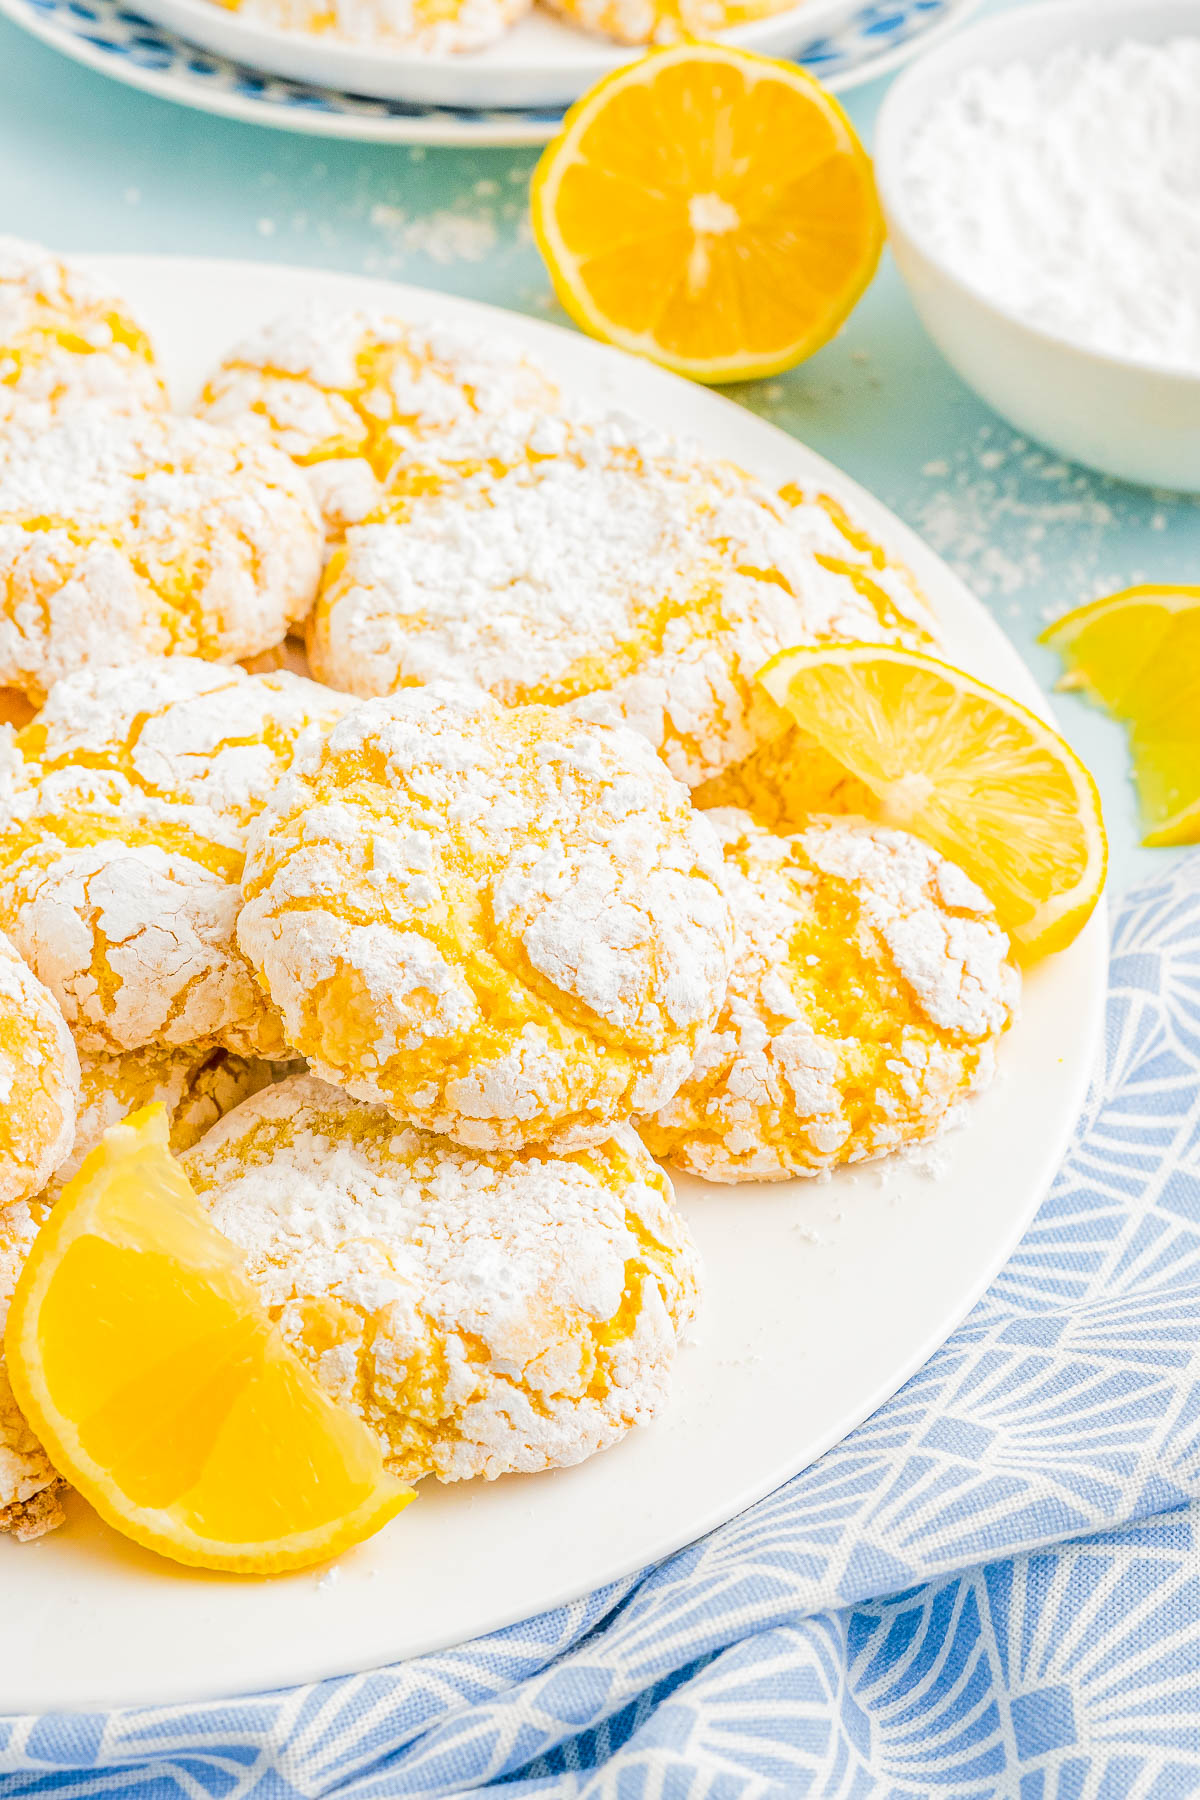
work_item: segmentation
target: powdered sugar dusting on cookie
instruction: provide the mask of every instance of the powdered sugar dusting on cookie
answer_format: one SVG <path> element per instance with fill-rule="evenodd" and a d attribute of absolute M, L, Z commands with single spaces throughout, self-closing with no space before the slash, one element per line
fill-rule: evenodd
<path fill-rule="evenodd" d="M 906 575 L 849 529 L 839 510 L 817 496 L 775 494 L 736 469 L 623 418 L 585 426 L 547 418 L 531 437 L 525 422 L 493 440 L 488 460 L 430 472 L 417 491 L 401 491 L 348 535 L 345 553 L 331 566 L 311 625 L 309 649 L 314 671 L 332 684 L 367 696 L 434 680 L 474 681 L 508 704 L 573 702 L 607 709 L 644 733 L 682 779 L 697 783 L 750 751 L 765 728 L 765 710 L 752 685 L 758 669 L 785 645 L 842 638 L 927 643 L 933 625 Z"/>
<path fill-rule="evenodd" d="M 397 469 L 434 457 L 486 457 L 495 434 L 521 428 L 527 436 L 542 415 L 556 411 L 561 400 L 554 382 L 515 342 L 448 325 L 418 325 L 381 312 L 312 306 L 273 320 L 232 351 L 206 387 L 199 409 L 203 415 L 268 439 L 304 466 L 330 528 L 337 530 L 367 514 L 382 499 L 383 481 Z"/>
<path fill-rule="evenodd" d="M 715 1017 L 729 968 L 731 929 L 711 833 L 662 764 L 638 736 L 549 709 L 505 710 L 484 694 L 425 689 L 363 704 L 299 757 L 252 835 L 238 939 L 284 1017 L 288 1038 L 330 1080 L 424 1127 L 482 1147 L 592 1142 L 647 1096 L 669 1094 L 682 1078 L 699 1034 Z"/>
<path fill-rule="evenodd" d="M 183 657 L 138 662 L 121 669 L 86 669 L 59 683 L 33 725 L 0 743 L 0 919 L 61 1004 L 81 1043 L 91 1053 L 114 1053 L 149 1045 L 209 1044 L 277 1056 L 283 1047 L 279 1024 L 234 943 L 245 837 L 308 726 L 331 720 L 345 710 L 342 698 L 288 673 L 253 676 Z"/>
<path fill-rule="evenodd" d="M 247 1252 L 247 1271 L 290 1342 L 337 1399 L 360 1412 L 382 1437 L 393 1469 L 412 1480 L 432 1471 L 445 1481 L 576 1463 L 651 1417 L 666 1393 L 678 1336 L 686 1329 L 696 1305 L 697 1259 L 666 1182 L 631 1132 L 620 1128 L 610 1142 L 582 1154 L 479 1155 L 398 1126 L 383 1110 L 355 1103 L 309 1076 L 272 1088 L 236 1109 L 185 1159 L 192 1180 L 218 1227 Z"/>
<path fill-rule="evenodd" d="M 148 653 L 197 653 L 214 660 L 247 656 L 275 645 L 308 610 L 321 568 L 321 532 L 310 494 L 295 467 L 270 446 L 247 443 L 213 425 L 147 414 L 127 419 L 93 404 L 73 410 L 45 430 L 13 426 L 0 439 L 0 683 L 21 688 L 39 701 L 56 678 L 89 663 L 117 664 Z"/>
<path fill-rule="evenodd" d="M 724 882 L 738 926 L 737 956 L 723 1010 L 677 1096 L 641 1127 L 651 1150 L 696 1173 L 718 1181 L 778 1179 L 879 1156 L 928 1138 L 944 1127 L 961 1101 L 991 1079 L 995 1045 L 1018 1004 L 1019 979 L 988 901 L 963 872 L 911 835 L 851 819 L 818 820 L 792 837 L 777 836 L 734 808 L 708 814 L 725 847 Z"/>

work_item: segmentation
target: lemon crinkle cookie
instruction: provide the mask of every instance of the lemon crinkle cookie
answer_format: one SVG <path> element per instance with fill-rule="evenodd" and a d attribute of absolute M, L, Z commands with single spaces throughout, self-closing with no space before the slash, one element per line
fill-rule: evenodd
<path fill-rule="evenodd" d="M 274 1066 L 224 1052 L 190 1048 L 141 1050 L 114 1057 L 81 1057 L 79 1064 L 81 1080 L 74 1142 L 35 1196 L 0 1206 L 0 1529 L 24 1541 L 42 1535 L 63 1522 L 62 1499 L 66 1487 L 20 1412 L 9 1386 L 2 1347 L 4 1324 L 16 1282 L 39 1227 L 64 1186 L 107 1128 L 141 1106 L 163 1103 L 171 1119 L 170 1143 L 177 1154 L 190 1147 L 227 1111 L 277 1077 Z M 74 1060 L 69 1034 L 60 1053 L 64 1066 Z"/>
<path fill-rule="evenodd" d="M 284 1053 L 279 1018 L 261 992 L 234 939 L 246 834 L 308 726 L 332 721 L 347 705 L 343 698 L 289 673 L 257 676 L 183 657 L 141 660 L 121 669 L 87 668 L 59 682 L 31 726 L 0 736 L 0 921 L 61 1004 L 82 1051 L 111 1054 L 148 1045 L 204 1045 L 269 1056 Z"/>
<path fill-rule="evenodd" d="M 251 655 L 279 642 L 310 608 L 320 573 L 323 535 L 311 496 L 295 465 L 270 445 L 249 443 L 215 425 L 148 414 L 130 419 L 93 404 L 73 410 L 43 430 L 17 425 L 0 436 L 0 684 L 21 689 L 39 702 L 56 679 L 87 663 L 119 664 L 139 655 L 182 653 L 223 661 Z"/>
<path fill-rule="evenodd" d="M 3 1349 L 3 1334 L 15 1286 L 43 1216 L 36 1203 L 22 1200 L 0 1205 L 0 1534 L 10 1533 L 21 1541 L 37 1538 L 63 1522 L 61 1499 L 66 1487 L 19 1410 L 10 1385 Z"/>
<path fill-rule="evenodd" d="M 486 695 L 421 689 L 360 705 L 302 750 L 250 836 L 237 938 L 283 1018 L 285 1039 L 325 1078 L 421 1127 L 488 1150 L 548 1142 L 573 1148 L 597 1140 L 634 1110 L 651 1110 L 675 1091 L 724 995 L 733 938 L 714 839 L 682 788 L 638 735 L 545 708 L 504 709 Z"/>
<path fill-rule="evenodd" d="M 360 45 L 440 55 L 477 51 L 496 41 L 518 19 L 528 12 L 533 0 L 215 0 L 253 22 Z"/>
<path fill-rule="evenodd" d="M 558 411 L 561 399 L 554 383 L 515 342 L 453 326 L 420 325 L 383 313 L 314 307 L 278 318 L 234 350 L 207 384 L 197 410 L 203 416 L 268 440 L 305 468 L 328 526 L 335 531 L 367 515 L 381 500 L 384 482 L 442 456 L 485 457 L 498 432 L 533 431 L 539 415 Z"/>
<path fill-rule="evenodd" d="M 23 1537 L 34 1537 L 58 1522 L 57 1477 L 18 1411 L 9 1386 L 3 1355 L 3 1332 L 12 1292 L 35 1228 L 29 1202 L 71 1150 L 75 1137 L 80 1094 L 80 1067 L 72 1040 L 58 1005 L 4 937 L 0 935 L 0 1532 L 12 1531 Z"/>
<path fill-rule="evenodd" d="M 773 721 L 771 704 L 754 689 L 754 676 L 772 655 L 788 645 L 847 639 L 929 643 L 933 625 L 909 578 L 822 496 L 772 491 L 734 467 L 628 421 L 612 419 L 585 426 L 547 418 L 532 439 L 495 445 L 489 460 L 442 468 L 412 491 L 398 491 L 347 536 L 330 561 L 308 632 L 312 672 L 333 686 L 368 696 L 434 680 L 475 681 L 506 704 L 573 702 L 621 717 L 648 737 L 680 778 L 696 785 L 750 752 Z"/>
<path fill-rule="evenodd" d="M 246 1252 L 246 1270 L 292 1346 L 336 1398 L 359 1413 L 381 1437 L 391 1468 L 407 1479 L 491 1477 L 577 1463 L 648 1420 L 666 1396 L 677 1345 L 697 1306 L 697 1260 L 668 1183 L 628 1127 L 618 1127 L 608 1141 L 579 1152 L 476 1153 L 396 1123 L 383 1108 L 359 1104 L 310 1076 L 265 1090 L 233 1111 L 185 1158 L 186 1171 L 217 1226 Z"/>
<path fill-rule="evenodd" d="M 148 337 L 132 315 L 126 303 L 88 275 L 35 244 L 0 235 L 0 420 L 44 419 L 76 402 L 94 399 L 119 412 L 166 408 L 167 398 Z"/>
<path fill-rule="evenodd" d="M 672 1101 L 638 1126 L 653 1153 L 697 1175 L 721 1182 L 781 1179 L 880 1156 L 935 1135 L 961 1101 L 987 1083 L 994 1069 L 994 1046 L 1013 1016 L 1020 981 L 988 899 L 960 869 L 913 836 L 850 818 L 815 820 L 795 836 L 777 836 L 735 809 L 708 814 L 724 845 L 726 889 L 738 923 L 737 956 L 724 1007 L 713 1032 L 701 1043 L 691 1074 Z"/>
<path fill-rule="evenodd" d="M 765 18 L 788 8 L 795 0 L 545 0 L 549 7 L 582 28 L 611 37 L 621 44 L 671 43 L 685 37 L 708 38 L 714 33 Z"/>
<path fill-rule="evenodd" d="M 76 1051 L 62 1013 L 53 996 L 20 957 L 12 943 L 0 933 L 0 1206 L 20 1200 L 39 1189 L 69 1152 L 74 1138 L 79 1098 L 80 1074 Z"/>

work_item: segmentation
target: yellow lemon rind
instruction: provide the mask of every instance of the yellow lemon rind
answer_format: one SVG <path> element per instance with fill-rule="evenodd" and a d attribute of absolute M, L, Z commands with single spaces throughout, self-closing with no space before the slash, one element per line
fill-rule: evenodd
<path fill-rule="evenodd" d="M 591 300 L 584 283 L 572 275 L 576 259 L 564 241 L 555 220 L 555 203 L 559 182 L 575 143 L 616 90 L 646 81 L 669 61 L 704 60 L 756 67 L 766 76 L 810 94 L 842 132 L 846 148 L 865 173 L 870 194 L 875 194 L 873 165 L 848 116 L 835 97 L 801 67 L 768 56 L 707 43 L 684 41 L 652 50 L 601 79 L 566 111 L 561 130 L 543 152 L 532 176 L 530 198 L 532 231 L 561 306 L 586 334 L 650 360 L 675 373 L 703 383 L 721 385 L 764 378 L 784 372 L 815 353 L 835 335 L 876 275 L 887 231 L 877 199 L 870 214 L 873 226 L 855 280 L 846 283 L 825 318 L 809 332 L 768 354 L 732 353 L 718 358 L 680 358 L 657 346 L 651 334 L 632 332 L 605 315 Z"/>
<path fill-rule="evenodd" d="M 853 766 L 793 703 L 790 671 L 819 663 L 844 665 L 885 661 L 941 676 L 951 688 L 972 693 L 1022 724 L 1035 742 L 1052 753 L 1067 774 L 1078 803 L 1078 816 L 1087 854 L 1082 878 L 1072 886 L 1043 900 L 1027 920 L 1016 922 L 1000 917 L 1021 961 L 1028 963 L 1068 947 L 1081 932 L 1098 904 L 1107 875 L 1108 847 L 1099 792 L 1092 774 L 1067 742 L 1044 718 L 1008 695 L 949 663 L 919 652 L 878 644 L 850 644 L 790 648 L 778 653 L 758 673 L 757 679 L 776 703 L 791 712 L 797 723 L 857 776 L 873 786 L 867 773 Z M 928 833 L 931 841 L 946 854 L 962 862 L 962 845 L 939 842 L 937 832 Z M 986 890 L 987 882 L 968 866 L 967 870 Z M 919 822 L 911 828 L 922 836 Z"/>
<path fill-rule="evenodd" d="M 171 1508 L 146 1508 L 121 1502 L 117 1486 L 74 1439 L 42 1383 L 38 1323 L 41 1304 L 64 1248 L 85 1232 L 101 1201 L 92 1184 L 117 1158 L 140 1154 L 148 1142 L 158 1144 L 166 1155 L 166 1109 L 155 1103 L 109 1131 L 99 1145 L 90 1152 L 35 1239 L 13 1295 L 4 1341 L 10 1382 L 19 1407 L 45 1447 L 56 1468 L 111 1527 L 143 1547 L 184 1565 L 233 1574 L 264 1575 L 296 1571 L 332 1560 L 379 1530 L 414 1498 L 413 1490 L 383 1470 L 380 1457 L 380 1478 L 361 1504 L 331 1525 L 287 1535 L 268 1544 L 244 1545 L 214 1541 L 184 1525 Z M 304 1383 L 319 1384 L 282 1344 L 275 1353 L 293 1359 Z"/>

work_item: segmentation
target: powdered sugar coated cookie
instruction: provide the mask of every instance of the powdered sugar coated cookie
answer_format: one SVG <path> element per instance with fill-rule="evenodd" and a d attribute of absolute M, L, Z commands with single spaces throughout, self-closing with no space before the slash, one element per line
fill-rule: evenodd
<path fill-rule="evenodd" d="M 78 268 L 55 257 L 40 246 L 10 237 L 0 237 L 0 421 L 42 420 L 81 401 L 97 400 L 116 412 L 165 409 L 167 394 L 156 368 L 151 342 L 124 300 Z"/>
<path fill-rule="evenodd" d="M 309 609 L 320 573 L 323 533 L 304 479 L 286 457 L 267 445 L 246 443 L 214 425 L 147 414 L 127 419 L 95 404 L 71 411 L 44 430 L 15 426 L 0 435 L 0 685 L 20 688 L 39 702 L 57 678 L 89 663 L 118 664 L 146 654 L 195 654 L 211 660 L 232 660 L 276 645 Z"/>
<path fill-rule="evenodd" d="M 642 738 L 547 708 L 504 709 L 486 696 L 422 689 L 360 705 L 299 755 L 250 837 L 237 939 L 282 1015 L 287 1040 L 327 1079 L 425 1129 L 486 1149 L 550 1142 L 571 1148 L 604 1137 L 615 1122 L 674 1092 L 723 996 L 733 937 L 711 830 Z"/>
<path fill-rule="evenodd" d="M 385 313 L 314 306 L 276 319 L 232 351 L 208 383 L 197 410 L 202 416 L 271 442 L 304 467 L 329 528 L 335 532 L 360 519 L 381 502 L 384 482 L 441 457 L 482 458 L 496 436 L 533 432 L 539 416 L 559 410 L 560 396 L 554 382 L 517 343 L 457 326 L 422 326 Z"/>
<path fill-rule="evenodd" d="M 146 1045 L 218 1046 L 275 1057 L 284 1049 L 279 1021 L 235 945 L 234 932 L 246 835 L 308 725 L 333 720 L 344 708 L 344 699 L 290 674 L 256 676 L 183 657 L 144 660 L 122 669 L 86 669 L 59 683 L 34 723 L 0 743 L 0 920 L 58 999 L 83 1049 L 90 1054 L 123 1052 Z"/>
<path fill-rule="evenodd" d="M 572 1154 L 473 1152 L 398 1125 L 382 1108 L 358 1104 L 309 1076 L 267 1089 L 232 1112 L 184 1159 L 188 1175 L 217 1226 L 246 1253 L 246 1270 L 289 1342 L 333 1395 L 377 1430 L 393 1470 L 411 1480 L 432 1473 L 446 1481 L 575 1464 L 651 1418 L 666 1396 L 677 1345 L 697 1306 L 697 1258 L 666 1179 L 626 1127 L 598 1146 Z"/>
<path fill-rule="evenodd" d="M 777 836 L 731 808 L 707 815 L 724 842 L 724 883 L 738 926 L 738 950 L 725 1004 L 713 1032 L 701 1043 L 690 1077 L 670 1103 L 638 1126 L 654 1154 L 714 1181 L 775 1180 L 872 1158 L 928 1138 L 943 1128 L 953 1108 L 992 1077 L 995 1044 L 1013 1017 L 1020 980 L 988 900 L 963 872 L 913 836 L 853 819 L 816 820 L 792 837 Z"/>
<path fill-rule="evenodd" d="M 848 639 L 928 643 L 933 624 L 906 574 L 865 538 L 831 501 L 791 490 L 777 495 L 741 471 L 629 421 L 611 419 L 587 428 L 548 418 L 533 437 L 494 443 L 490 457 L 430 472 L 412 492 L 401 490 L 348 535 L 328 566 L 309 630 L 309 657 L 317 678 L 364 696 L 434 680 L 476 682 L 508 705 L 574 703 L 599 716 L 619 717 L 646 735 L 679 778 L 695 785 L 748 754 L 773 724 L 773 709 L 755 689 L 754 676 L 770 657 L 786 645 Z"/>

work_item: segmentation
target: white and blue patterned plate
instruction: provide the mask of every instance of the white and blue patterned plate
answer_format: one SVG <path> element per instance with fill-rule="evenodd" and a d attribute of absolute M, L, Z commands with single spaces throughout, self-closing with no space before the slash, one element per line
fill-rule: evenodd
<path fill-rule="evenodd" d="M 697 1340 L 681 1352 L 671 1403 L 653 1425 L 576 1468 L 488 1483 L 424 1484 L 416 1505 L 338 1565 L 335 1582 L 316 1572 L 259 1583 L 169 1568 L 74 1506 L 67 1527 L 33 1551 L 0 1541 L 0 1659 L 5 1710 L 40 1712 L 248 1692 L 368 1667 L 462 1640 L 562 1603 L 657 1561 L 735 1515 L 817 1457 L 880 1405 L 946 1339 L 1009 1256 L 1058 1166 L 1083 1099 L 1105 993 L 1106 929 L 1101 915 L 1071 949 L 1029 972 L 1022 1014 L 1000 1048 L 1001 1076 L 937 1148 L 936 1175 L 905 1161 L 839 1173 L 830 1181 L 715 1187 L 680 1177 L 676 1187 L 707 1267 L 705 1308 Z M 123 256 L 87 260 L 129 297 L 166 353 L 175 400 L 186 403 L 228 345 L 283 309 L 311 300 L 391 309 L 519 337 L 569 390 L 691 436 L 777 485 L 793 480 L 839 496 L 914 572 L 940 620 L 948 656 L 1038 708 L 1046 703 L 1003 632 L 943 563 L 882 506 L 812 451 L 731 401 L 566 330 L 443 294 L 280 265 Z"/>
<path fill-rule="evenodd" d="M 310 134 L 371 141 L 437 144 L 534 144 L 547 141 L 559 129 L 562 106 L 486 109 L 367 98 L 268 75 L 204 50 L 140 16 L 117 0 L 0 0 L 0 14 L 71 58 L 123 82 L 177 102 L 260 125 Z M 981 0 L 874 0 L 858 7 L 842 25 L 796 50 L 794 58 L 839 92 L 891 70 L 967 17 Z"/>

